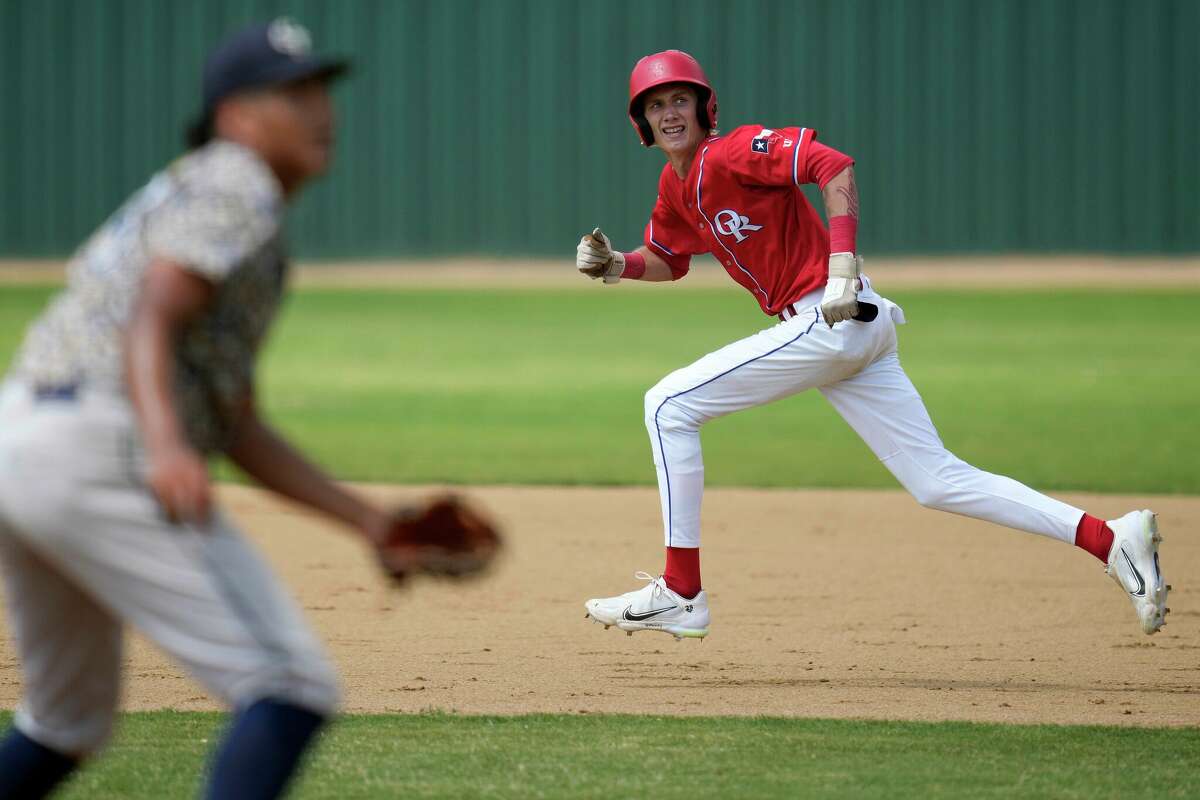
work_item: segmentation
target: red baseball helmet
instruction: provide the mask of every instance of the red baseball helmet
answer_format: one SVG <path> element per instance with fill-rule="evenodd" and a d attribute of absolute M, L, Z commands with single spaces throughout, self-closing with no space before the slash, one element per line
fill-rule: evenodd
<path fill-rule="evenodd" d="M 718 108 L 716 94 L 696 59 L 687 53 L 677 50 L 668 50 L 644 57 L 637 62 L 630 76 L 630 89 L 629 116 L 643 144 L 648 147 L 653 144 L 653 133 L 642 108 L 642 95 L 652 88 L 669 83 L 688 83 L 695 88 L 698 98 L 698 122 L 709 130 L 716 129 Z"/>

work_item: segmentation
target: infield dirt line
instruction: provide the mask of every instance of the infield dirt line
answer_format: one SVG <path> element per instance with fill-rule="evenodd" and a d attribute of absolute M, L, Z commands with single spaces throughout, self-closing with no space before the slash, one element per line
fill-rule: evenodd
<path fill-rule="evenodd" d="M 1129 289 L 1200 286 L 1200 258 L 1129 258 L 1068 256 L 1048 258 L 1008 256 L 984 257 L 940 257 L 868 260 L 867 270 L 879 288 L 979 288 L 1101 287 Z M 349 288 L 526 288 L 582 289 L 595 288 L 580 278 L 571 260 L 462 258 L 397 261 L 298 263 L 294 283 L 301 287 Z M 63 261 L 0 260 L 0 284 L 62 283 L 64 273 Z M 723 287 L 739 291 L 713 258 L 699 257 L 682 285 L 696 287 Z M 640 282 L 626 282 L 640 290 L 653 290 L 653 286 Z"/>
<path fill-rule="evenodd" d="M 385 587 L 367 553 L 324 521 L 248 487 L 221 486 L 220 496 L 298 598 L 340 668 L 349 712 L 596 713 L 739 715 L 1200 726 L 1200 544 L 1192 533 L 1200 498 L 1067 494 L 1063 499 L 1108 517 L 1148 505 L 1161 515 L 1163 571 L 1174 586 L 1168 627 L 1154 638 L 1141 635 L 1128 602 L 1094 558 L 1061 543 L 922 508 L 901 492 L 715 489 L 705 497 L 704 568 L 714 620 L 708 640 L 679 642 L 655 632 L 627 636 L 584 619 L 584 599 L 635 589 L 634 571 L 662 566 L 658 494 L 651 488 L 480 487 L 462 490 L 493 513 L 509 533 L 509 551 L 491 576 L 463 586 L 425 581 L 400 592 Z M 145 642 L 135 639 L 127 652 L 125 708 L 198 710 L 218 707 L 212 698 Z M 8 637 L 0 653 L 0 706 L 12 708 L 19 698 L 20 674 Z M 428 495 L 430 487 L 366 486 L 359 489 L 392 503 Z"/>

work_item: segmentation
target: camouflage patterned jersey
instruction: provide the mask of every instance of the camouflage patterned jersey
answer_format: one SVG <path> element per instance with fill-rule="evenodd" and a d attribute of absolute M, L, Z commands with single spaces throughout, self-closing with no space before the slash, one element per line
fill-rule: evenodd
<path fill-rule="evenodd" d="M 192 444 L 206 453 L 226 447 L 238 407 L 252 385 L 256 353 L 280 301 L 287 267 L 280 233 L 284 205 L 280 185 L 268 167 L 253 151 L 228 141 L 216 140 L 171 164 L 134 195 L 82 246 L 69 263 L 67 287 L 32 325 L 14 364 L 12 376 L 35 387 L 72 387 L 126 394 L 122 357 L 122 331 L 130 315 L 141 277 L 153 257 L 168 259 L 212 281 L 218 288 L 212 307 L 181 334 L 175 353 L 175 387 L 178 412 Z"/>

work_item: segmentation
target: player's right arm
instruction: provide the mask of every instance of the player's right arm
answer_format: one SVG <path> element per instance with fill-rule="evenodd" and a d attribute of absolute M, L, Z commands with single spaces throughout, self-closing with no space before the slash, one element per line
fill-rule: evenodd
<path fill-rule="evenodd" d="M 277 494 L 325 514 L 362 534 L 373 543 L 380 544 L 385 538 L 392 516 L 339 486 L 322 470 L 310 461 L 281 434 L 259 415 L 256 399 L 252 393 L 247 396 L 233 440 L 226 453 L 230 460 L 259 484 Z"/>
<path fill-rule="evenodd" d="M 660 175 L 658 191 L 653 209 L 643 232 L 643 243 L 635 252 L 642 257 L 645 267 L 641 280 L 656 281 L 674 281 L 682 278 L 689 272 L 691 256 L 707 252 L 707 245 L 697 234 L 692 225 L 681 209 L 665 199 L 676 194 L 670 164 L 665 167 Z"/>
<path fill-rule="evenodd" d="M 664 183 L 671 166 L 667 165 L 660 177 L 659 191 L 650 219 L 645 228 L 643 245 L 630 252 L 616 252 L 607 236 L 597 228 L 582 237 L 578 246 L 576 264 L 580 272 L 593 278 L 604 278 L 605 283 L 615 283 L 622 279 L 661 282 L 679 280 L 689 272 L 691 255 L 707 252 L 707 247 L 684 217 L 663 198 L 671 191 Z"/>
<path fill-rule="evenodd" d="M 640 280 L 654 282 L 660 282 L 677 280 L 680 276 L 673 270 L 668 262 L 654 253 L 651 249 L 643 245 L 634 251 L 642 256 L 645 263 L 645 270 Z"/>
<path fill-rule="evenodd" d="M 629 253 L 614 251 L 607 237 L 596 228 L 592 234 L 587 234 L 582 237 L 577 249 L 577 267 L 581 273 L 592 278 L 603 278 L 606 283 L 617 283 L 621 278 L 655 282 L 671 281 L 680 278 L 683 274 L 673 269 L 670 264 L 647 247 L 642 246 Z"/>
<path fill-rule="evenodd" d="M 215 292 L 214 284 L 168 259 L 154 259 L 148 267 L 128 324 L 124 332 L 124 364 L 128 390 L 137 418 L 149 464 L 148 483 L 167 516 L 172 520 L 202 523 L 207 520 L 211 506 L 211 491 L 207 465 L 203 457 L 188 441 L 177 413 L 173 395 L 174 344 L 180 332 L 210 306 Z"/>

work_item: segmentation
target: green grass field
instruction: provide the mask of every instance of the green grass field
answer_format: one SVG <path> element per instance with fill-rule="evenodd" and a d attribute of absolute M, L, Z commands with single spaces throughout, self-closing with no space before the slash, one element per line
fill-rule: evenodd
<path fill-rule="evenodd" d="M 261 389 L 268 413 L 335 474 L 346 479 L 407 482 L 648 484 L 654 479 L 641 417 L 642 393 L 665 373 L 766 323 L 745 297 L 726 291 L 665 288 L 643 291 L 555 291 L 313 290 L 294 293 L 264 356 Z M 536 716 L 510 718 L 437 716 L 346 717 L 325 735 L 295 797 L 966 797 L 1190 797 L 1200 793 L 1200 731 L 754 719 Z M 901 331 L 901 354 L 948 445 L 966 460 L 1047 489 L 1200 493 L 1199 339 L 1195 312 L 1200 292 L 1061 291 L 1049 301 L 1038 292 L 896 292 L 912 323 Z M 704 433 L 710 483 L 729 485 L 890 487 L 893 480 L 816 393 L 810 394 L 715 422 Z M 222 718 L 212 714 L 129 714 L 109 755 L 81 773 L 65 796 L 72 798 L 157 798 L 192 796 Z M 51 293 L 44 287 L 4 287 L 0 292 L 0 364 L 8 361 L 24 327 Z M 842 445 L 852 452 L 831 462 L 816 456 Z"/>
<path fill-rule="evenodd" d="M 353 480 L 512 484 L 653 484 L 654 477 L 642 417 L 643 392 L 668 372 L 767 323 L 741 293 L 670 286 L 646 291 L 557 291 L 313 290 L 294 293 L 265 352 L 260 390 L 269 415 L 337 476 Z M 912 323 L 901 329 L 901 355 L 947 445 L 963 459 L 1043 489 L 1141 493 L 1200 493 L 1200 417 L 1194 411 L 1200 392 L 1200 337 L 1195 313 L 1200 292 L 1112 292 L 1058 291 L 1051 300 L 1036 292 L 896 292 Z M 704 430 L 709 485 L 855 487 L 893 487 L 895 481 L 817 393 L 811 393 L 715 421 Z M 0 363 L 6 361 L 24 326 L 49 294 L 46 289 L 6 287 L 0 294 Z M 847 455 L 830 460 L 811 456 L 848 447 Z"/>
<path fill-rule="evenodd" d="M 326 732 L 294 789 L 295 798 L 610 798 L 644 796 L 662 798 L 852 797 L 856 798 L 1009 797 L 1110 798 L 1140 796 L 1193 798 L 1200 789 L 1200 731 L 1072 727 L 738 718 L 684 718 L 633 716 L 347 716 Z M 92 799 L 194 797 L 209 750 L 219 736 L 223 717 L 217 714 L 158 712 L 126 715 L 111 753 L 79 774 L 63 798 Z"/>

